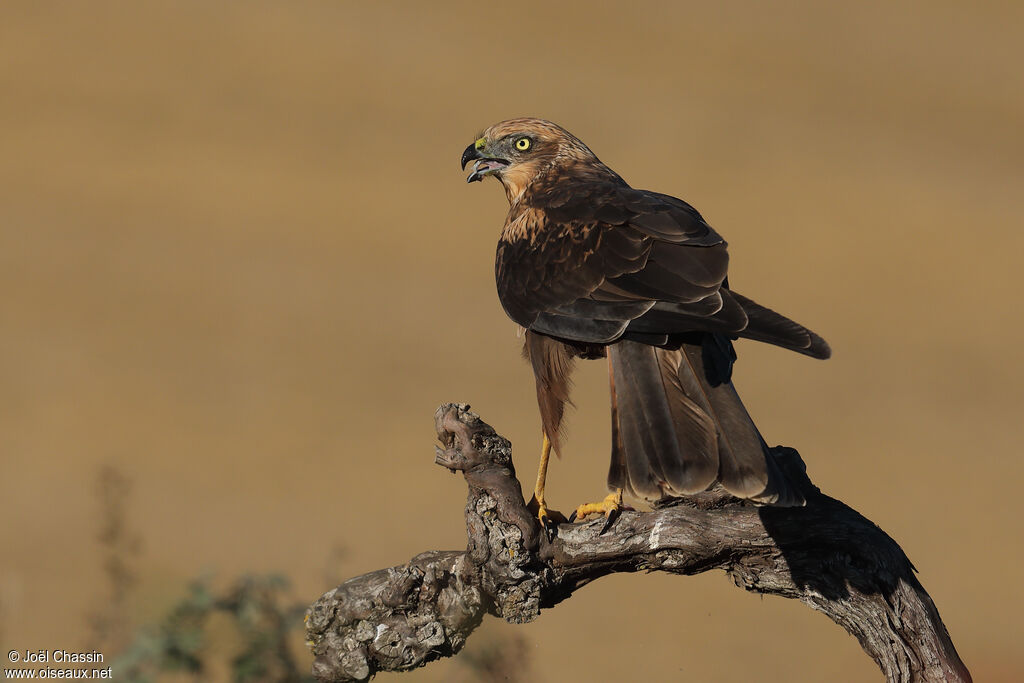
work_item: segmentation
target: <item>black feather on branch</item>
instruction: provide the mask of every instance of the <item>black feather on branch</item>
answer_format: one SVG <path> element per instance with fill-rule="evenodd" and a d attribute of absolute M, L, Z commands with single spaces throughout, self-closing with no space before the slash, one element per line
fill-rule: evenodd
<path fill-rule="evenodd" d="M 686 503 L 649 512 L 625 511 L 603 534 L 604 521 L 560 526 L 550 542 L 526 508 L 512 462 L 510 443 L 461 404 L 444 404 L 434 416 L 440 441 L 436 464 L 463 472 L 470 491 L 465 511 L 469 545 L 465 551 L 431 551 L 415 556 L 407 564 L 353 578 L 319 598 L 307 611 L 307 633 L 315 658 L 312 673 L 320 681 L 365 680 L 377 672 L 408 670 L 457 653 L 487 612 L 513 623 L 526 623 L 591 581 L 614 572 L 660 571 L 690 575 L 721 568 L 746 590 L 798 599 L 844 627 L 877 663 L 888 681 L 970 681 L 936 608 L 915 575 L 915 569 L 896 542 L 852 508 L 821 493 L 808 479 L 799 453 L 783 446 L 771 450 L 777 465 L 801 486 L 808 505 L 797 508 L 760 507 L 714 491 L 687 498 Z"/>

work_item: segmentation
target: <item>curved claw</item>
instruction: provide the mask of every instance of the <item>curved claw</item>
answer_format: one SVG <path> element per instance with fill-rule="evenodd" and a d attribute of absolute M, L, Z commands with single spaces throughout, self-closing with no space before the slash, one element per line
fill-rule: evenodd
<path fill-rule="evenodd" d="M 566 522 L 566 517 L 560 512 L 556 510 L 550 510 L 543 501 L 538 501 L 536 496 L 533 496 L 527 505 L 527 509 L 535 515 L 541 527 L 544 531 L 549 541 L 556 537 L 558 524 Z"/>
<path fill-rule="evenodd" d="M 607 512 L 605 522 L 599 534 L 602 535 L 608 530 L 621 514 L 623 508 L 621 506 L 612 509 Z"/>
<path fill-rule="evenodd" d="M 546 514 L 539 519 L 548 541 L 553 541 L 557 533 L 557 524 Z"/>
<path fill-rule="evenodd" d="M 625 507 L 622 498 L 622 493 L 621 489 L 609 495 L 602 501 L 597 503 L 589 503 L 578 506 L 570 516 L 569 523 L 584 519 L 591 514 L 602 513 L 605 517 L 605 522 L 600 533 L 601 534 L 608 530 L 621 513 Z"/>

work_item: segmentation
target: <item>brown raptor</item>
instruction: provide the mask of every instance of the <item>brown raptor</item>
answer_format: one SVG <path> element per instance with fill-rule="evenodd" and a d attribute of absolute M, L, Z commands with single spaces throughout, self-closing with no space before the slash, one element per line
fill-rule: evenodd
<path fill-rule="evenodd" d="M 703 491 L 717 483 L 736 496 L 769 505 L 803 505 L 803 498 L 766 454 L 767 446 L 732 386 L 733 340 L 739 337 L 763 341 L 818 358 L 829 358 L 830 346 L 816 333 L 730 289 L 727 278 L 727 244 L 690 204 L 669 195 L 632 188 L 576 137 L 554 123 L 534 117 L 503 121 L 486 129 L 462 154 L 462 167 L 473 161 L 469 183 L 492 175 L 503 184 L 510 206 L 497 247 L 496 272 L 498 295 L 509 317 L 525 329 L 524 353 L 534 370 L 543 431 L 543 449 L 533 503 L 543 525 L 551 522 L 543 492 L 550 451 L 561 452 L 560 431 L 574 359 L 608 357 L 612 413 L 612 453 L 608 483 L 613 493 L 600 503 L 579 506 L 573 518 L 600 511 L 610 516 L 622 506 L 622 491 L 656 502 Z"/>

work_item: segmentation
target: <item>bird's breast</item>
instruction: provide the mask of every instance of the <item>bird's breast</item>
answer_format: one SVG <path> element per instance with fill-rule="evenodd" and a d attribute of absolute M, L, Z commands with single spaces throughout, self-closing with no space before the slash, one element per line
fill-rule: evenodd
<path fill-rule="evenodd" d="M 509 215 L 501 234 L 501 240 L 508 243 L 521 242 L 533 242 L 540 230 L 543 223 L 543 214 L 535 209 L 525 209 Z"/>

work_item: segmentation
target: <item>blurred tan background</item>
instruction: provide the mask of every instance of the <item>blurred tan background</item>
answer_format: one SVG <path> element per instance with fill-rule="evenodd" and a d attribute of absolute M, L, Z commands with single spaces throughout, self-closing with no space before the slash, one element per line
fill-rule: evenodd
<path fill-rule="evenodd" d="M 482 127 L 506 117 L 537 114 L 564 124 L 635 186 L 676 194 L 695 204 L 731 244 L 733 287 L 823 333 L 836 352 L 825 364 L 750 342 L 739 342 L 738 386 L 769 442 L 798 446 L 816 483 L 881 525 L 908 551 L 976 681 L 1024 679 L 1021 517 L 1024 323 L 1020 302 L 1024 168 L 1021 3 L 578 3 L 114 2 L 60 3 L 35 0 L 0 6 L 0 574 L 0 641 L 17 649 L 85 646 L 88 616 L 105 594 L 95 481 L 105 464 L 132 480 L 127 522 L 142 538 L 130 616 L 138 624 L 157 617 L 198 573 L 282 572 L 292 578 L 296 597 L 310 603 L 338 579 L 403 562 L 421 550 L 464 547 L 464 483 L 432 465 L 432 412 L 441 401 L 465 400 L 514 442 L 521 479 L 531 483 L 540 441 L 532 378 L 494 292 L 492 255 L 507 203 L 495 181 L 467 187 L 457 158 Z M 480 639 L 524 636 L 532 680 L 873 681 L 880 675 L 852 637 L 802 604 L 745 594 L 717 572 L 691 578 L 634 575 L 605 578 L 525 627 L 488 622 Z M 605 367 L 593 362 L 579 372 L 567 452 L 548 477 L 550 502 L 565 510 L 604 491 L 609 435 Z M 436 682 L 457 674 L 458 664 L 444 661 L 400 679 Z"/>

